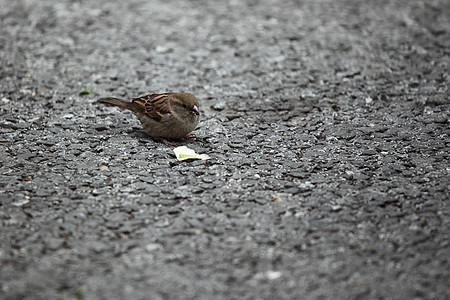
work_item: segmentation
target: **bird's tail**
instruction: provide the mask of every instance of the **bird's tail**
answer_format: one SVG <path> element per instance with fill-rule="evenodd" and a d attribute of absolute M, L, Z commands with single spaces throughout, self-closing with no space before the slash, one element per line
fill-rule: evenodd
<path fill-rule="evenodd" d="M 108 97 L 109 98 L 102 98 L 98 100 L 98 102 L 103 103 L 104 103 L 116 106 L 130 110 L 135 113 L 138 111 L 134 103 L 127 101 L 121 99 Z"/>

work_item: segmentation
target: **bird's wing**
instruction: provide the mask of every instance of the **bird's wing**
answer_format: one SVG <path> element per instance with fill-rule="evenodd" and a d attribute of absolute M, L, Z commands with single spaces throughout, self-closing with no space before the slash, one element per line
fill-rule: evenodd
<path fill-rule="evenodd" d="M 170 113 L 170 108 L 168 99 L 169 95 L 168 93 L 164 94 L 151 94 L 136 98 L 131 101 L 143 109 L 146 115 L 147 115 L 151 118 L 160 121 L 164 114 Z"/>

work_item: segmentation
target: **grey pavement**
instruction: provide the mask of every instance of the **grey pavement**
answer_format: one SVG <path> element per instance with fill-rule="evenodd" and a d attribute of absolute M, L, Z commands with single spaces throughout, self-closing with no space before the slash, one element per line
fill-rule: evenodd
<path fill-rule="evenodd" d="M 449 81 L 450 59 L 450 2 L 446 0 L 376 1 L 325 0 L 247 1 L 142 1 L 65 1 L 0 0 L 0 299 L 450 299 L 450 114 Z M 95 103 L 98 98 L 108 96 L 127 98 L 162 92 L 193 92 L 200 101 L 201 120 L 193 139 L 178 142 L 212 158 L 207 161 L 176 161 L 172 147 L 150 140 L 132 113 Z M 79 94 L 86 88 L 91 94 Z"/>

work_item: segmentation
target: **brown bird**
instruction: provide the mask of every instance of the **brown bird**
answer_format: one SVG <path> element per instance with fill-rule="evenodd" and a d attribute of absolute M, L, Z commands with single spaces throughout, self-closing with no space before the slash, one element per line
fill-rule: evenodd
<path fill-rule="evenodd" d="M 167 141 L 182 138 L 191 138 L 195 136 L 189 133 L 195 129 L 199 121 L 199 104 L 197 98 L 193 95 L 189 93 L 166 93 L 162 94 L 151 94 L 133 99 L 130 102 L 125 100 L 114 98 L 102 98 L 97 101 L 113 105 L 130 110 L 137 116 L 146 132 L 153 138 L 161 141 L 168 145 L 176 145 L 176 143 Z"/>

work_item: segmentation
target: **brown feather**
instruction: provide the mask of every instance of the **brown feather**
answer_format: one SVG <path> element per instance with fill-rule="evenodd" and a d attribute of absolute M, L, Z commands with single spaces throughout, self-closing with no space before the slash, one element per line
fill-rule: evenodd
<path fill-rule="evenodd" d="M 169 104 L 167 100 L 170 93 L 168 94 L 152 94 L 133 99 L 132 102 L 139 106 L 144 110 L 146 115 L 147 115 L 151 118 L 159 121 L 164 114 L 170 113 L 170 108 Z"/>
<path fill-rule="evenodd" d="M 116 98 L 102 98 L 98 100 L 98 102 L 103 103 L 104 103 L 116 106 L 130 110 L 135 113 L 137 113 L 140 111 L 139 107 L 132 102 L 131 102 Z"/>

